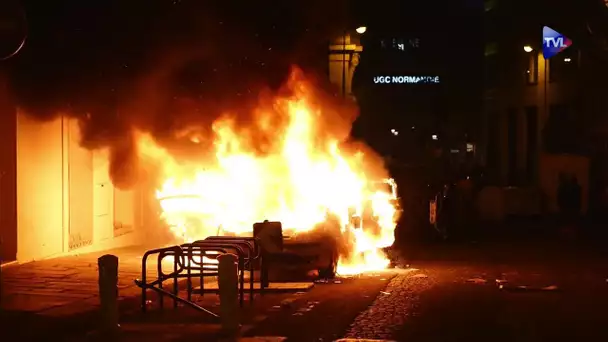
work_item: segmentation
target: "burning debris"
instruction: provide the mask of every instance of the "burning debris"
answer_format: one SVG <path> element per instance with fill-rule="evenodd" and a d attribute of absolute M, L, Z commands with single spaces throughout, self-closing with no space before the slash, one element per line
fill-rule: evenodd
<path fill-rule="evenodd" d="M 195 150 L 203 139 L 211 144 L 199 145 L 202 152 L 194 158 L 185 158 L 174 154 L 145 133 L 137 132 L 137 146 L 144 162 L 155 166 L 162 181 L 157 191 L 163 219 L 177 239 L 185 241 L 199 240 L 214 235 L 251 236 L 253 223 L 267 220 L 280 221 L 286 234 L 292 239 L 316 237 L 336 239 L 339 253 L 338 271 L 342 276 L 386 268 L 390 263 L 381 249 L 393 245 L 396 221 L 398 217 L 395 184 L 376 155 L 364 146 L 349 142 L 348 137 L 354 117 L 318 92 L 299 70 L 294 70 L 285 87 L 275 95 L 264 97 L 252 111 L 251 119 L 244 124 L 228 113 L 217 118 L 211 125 L 211 132 L 203 132 L 193 127 L 180 131 L 180 137 L 188 142 L 189 148 Z M 378 179 L 389 185 L 389 190 L 376 188 Z"/>

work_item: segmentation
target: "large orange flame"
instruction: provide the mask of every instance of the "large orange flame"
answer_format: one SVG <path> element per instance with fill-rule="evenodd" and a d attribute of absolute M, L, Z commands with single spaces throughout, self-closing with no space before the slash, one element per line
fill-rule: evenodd
<path fill-rule="evenodd" d="M 347 123 L 348 127 L 337 127 L 328 115 L 333 115 L 335 108 L 330 109 L 316 97 L 311 85 L 296 70 L 288 82 L 286 95 L 275 95 L 269 105 L 261 105 L 255 111 L 254 122 L 243 128 L 228 113 L 212 124 L 214 154 L 209 160 L 197 160 L 179 161 L 147 135 L 139 134 L 140 152 L 159 163 L 164 182 L 156 193 L 162 209 L 162 218 L 178 238 L 188 241 L 203 239 L 208 236 L 226 234 L 251 234 L 253 223 L 265 220 L 279 221 L 292 232 L 310 232 L 323 223 L 338 222 L 337 238 L 347 240 L 348 250 L 339 260 L 338 273 L 345 275 L 386 268 L 389 262 L 380 249 L 393 245 L 397 217 L 395 185 L 382 165 L 370 165 L 372 151 L 344 149 L 345 132 L 349 132 L 352 122 Z M 255 136 L 260 132 L 272 137 L 262 153 L 254 145 Z M 194 145 L 202 139 L 193 128 L 186 134 Z M 378 181 L 388 186 L 381 189 L 377 186 Z"/>

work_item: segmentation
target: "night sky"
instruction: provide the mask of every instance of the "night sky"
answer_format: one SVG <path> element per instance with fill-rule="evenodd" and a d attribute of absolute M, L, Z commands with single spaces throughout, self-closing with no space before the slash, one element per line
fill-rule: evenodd
<path fill-rule="evenodd" d="M 406 32 L 416 26 L 428 31 L 445 32 L 455 25 L 463 27 L 462 11 L 479 9 L 475 1 L 409 2 L 390 0 L 377 2 L 346 0 L 234 1 L 168 0 L 30 0 L 23 2 L 29 25 L 29 35 L 25 46 L 17 56 L 6 62 L 15 101 L 32 116 L 42 119 L 55 117 L 60 111 L 83 119 L 83 146 L 91 148 L 108 147 L 116 152 L 115 158 L 128 159 L 133 142 L 130 132 L 133 125 L 150 132 L 160 140 L 192 122 L 206 124 L 227 110 L 236 113 L 247 112 L 248 105 L 256 102 L 262 87 L 276 88 L 283 83 L 292 65 L 297 65 L 322 80 L 320 87 L 334 90 L 327 83 L 327 47 L 330 39 L 349 29 L 365 25 L 376 31 Z"/>
<path fill-rule="evenodd" d="M 104 103 L 121 102 L 121 96 L 128 96 L 133 82 L 156 69 L 170 67 L 175 82 L 174 92 L 193 91 L 202 94 L 207 91 L 237 94 L 251 87 L 253 83 L 278 84 L 285 75 L 289 64 L 295 63 L 315 69 L 320 62 L 309 57 L 320 48 L 326 48 L 326 36 L 339 22 L 332 23 L 328 18 L 337 11 L 320 1 L 292 1 L 287 5 L 277 1 L 237 1 L 215 2 L 191 0 L 89 0 L 85 1 L 73 0 L 41 1 L 24 1 L 31 31 L 27 44 L 18 57 L 11 61 L 13 83 L 19 100 L 37 112 L 47 111 L 68 105 L 74 108 L 97 106 L 100 98 Z M 193 84 L 198 83 L 197 89 L 183 89 Z"/>
<path fill-rule="evenodd" d="M 102 101 L 105 105 L 122 101 L 122 97 L 132 96 L 133 83 L 153 71 L 171 67 L 172 92 L 203 95 L 207 92 L 226 95 L 243 94 L 259 83 L 274 85 L 282 83 L 290 64 L 295 64 L 322 73 L 326 67 L 326 48 L 329 37 L 350 26 L 383 24 L 387 29 L 394 23 L 399 30 L 402 23 L 430 21 L 436 26 L 450 25 L 440 18 L 457 7 L 477 7 L 479 0 L 447 1 L 445 5 L 413 2 L 404 7 L 403 1 L 387 0 L 372 4 L 365 1 L 343 0 L 327 1 L 317 0 L 271 1 L 129 0 L 56 0 L 52 1 L 22 0 L 26 10 L 30 32 L 27 44 L 18 57 L 11 61 L 13 85 L 19 101 L 36 112 L 52 111 L 69 105 L 73 110 L 86 110 Z"/>
<path fill-rule="evenodd" d="M 249 108 L 259 100 L 259 93 L 266 88 L 275 89 L 285 81 L 294 63 L 314 74 L 326 70 L 328 37 L 343 25 L 344 4 L 335 0 L 330 7 L 323 1 L 255 1 L 141 0 L 77 0 L 43 1 L 24 1 L 29 25 L 29 37 L 22 51 L 6 63 L 15 102 L 31 116 L 44 120 L 56 117 L 61 112 L 80 118 L 83 146 L 93 149 L 108 147 L 111 153 L 111 175 L 116 186 L 130 187 L 133 179 L 125 166 L 137 162 L 132 127 L 149 132 L 160 143 L 174 151 L 185 149 L 180 142 L 176 142 L 175 132 L 194 125 L 210 131 L 213 120 L 229 111 L 240 121 L 247 122 L 252 114 Z"/>

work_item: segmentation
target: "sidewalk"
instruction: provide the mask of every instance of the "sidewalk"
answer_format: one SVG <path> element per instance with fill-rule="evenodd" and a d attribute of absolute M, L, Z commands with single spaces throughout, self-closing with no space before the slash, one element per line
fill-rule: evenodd
<path fill-rule="evenodd" d="M 63 257 L 4 267 L 2 271 L 2 291 L 0 319 L 1 326 L 10 326 L 33 338 L 32 333 L 37 330 L 48 337 L 50 332 L 54 331 L 58 333 L 66 326 L 70 333 L 78 333 L 77 330 L 85 331 L 94 328 L 99 306 L 97 258 L 105 254 L 113 254 L 119 257 L 119 298 L 122 309 L 138 310 L 140 290 L 134 283 L 134 279 L 141 278 L 141 259 L 145 251 L 143 247 L 129 247 L 114 250 L 74 256 Z M 155 263 L 150 263 L 148 274 L 152 275 Z"/>
<path fill-rule="evenodd" d="M 145 339 L 156 341 L 168 341 L 201 339 L 210 341 L 217 340 L 221 333 L 220 325 L 209 316 L 179 304 L 177 308 L 173 308 L 173 301 L 165 297 L 165 310 L 158 310 L 158 295 L 149 292 L 147 304 L 150 310 L 145 315 L 140 312 L 141 289 L 134 284 L 134 279 L 141 278 L 141 261 L 147 247 L 131 247 L 101 252 L 39 261 L 18 265 L 8 266 L 2 269 L 2 309 L 0 313 L 0 331 L 11 331 L 11 338 L 27 341 L 44 341 L 50 339 L 65 341 L 107 341 L 98 332 L 99 310 L 97 258 L 105 254 L 113 254 L 119 257 L 119 273 L 118 277 L 121 335 L 116 341 L 139 341 Z M 257 294 L 252 306 L 246 294 L 247 304 L 241 313 L 242 332 L 250 330 L 266 317 L 280 303 L 287 298 L 299 296 L 305 292 L 291 293 L 276 292 L 261 296 Z M 193 298 L 198 305 L 219 313 L 219 298 L 215 293 L 203 296 L 197 295 Z M 156 276 L 156 258 L 149 258 L 148 276 Z M 184 289 L 180 289 L 180 296 L 185 297 Z"/>

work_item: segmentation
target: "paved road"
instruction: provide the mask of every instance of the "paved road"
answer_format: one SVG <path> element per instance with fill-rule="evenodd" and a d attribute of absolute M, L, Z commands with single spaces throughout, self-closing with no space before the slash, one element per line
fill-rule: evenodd
<path fill-rule="evenodd" d="M 309 310 L 305 319 L 285 312 L 267 320 L 250 332 L 259 335 L 277 335 L 289 337 L 288 341 L 333 341 L 342 330 L 342 337 L 362 339 L 383 339 L 397 341 L 539 341 L 574 340 L 608 340 L 608 316 L 604 313 L 608 304 L 608 254 L 599 243 L 538 239 L 526 241 L 508 241 L 428 247 L 415 253 L 417 258 L 409 261 L 410 265 L 382 276 L 386 284 L 363 279 L 351 279 L 338 288 L 331 286 L 318 288 L 303 298 L 302 303 L 312 300 L 324 304 Z M 367 308 L 352 314 L 368 303 Z"/>
<path fill-rule="evenodd" d="M 268 313 L 267 318 L 253 329 L 247 332 L 247 336 L 279 336 L 286 337 L 288 341 L 333 341 L 341 337 L 359 313 L 366 310 L 373 302 L 380 292 L 386 288 L 388 282 L 394 277 L 394 272 L 383 274 L 367 275 L 355 278 L 340 279 L 324 283 L 317 284 L 313 290 L 299 296 L 291 297 L 294 301 L 284 308 L 276 307 L 276 311 Z"/>
<path fill-rule="evenodd" d="M 371 307 L 359 315 L 345 336 L 361 338 L 388 338 L 398 341 L 479 341 L 484 340 L 505 341 L 608 340 L 608 315 L 604 314 L 608 303 L 608 259 L 602 251 L 589 244 L 553 241 L 535 241 L 511 245 L 506 243 L 429 249 L 424 252 L 424 261 L 412 261 L 417 270 L 400 274 L 393 279 Z"/>
<path fill-rule="evenodd" d="M 479 244 L 428 247 L 407 251 L 408 261 L 403 260 L 399 269 L 390 272 L 317 284 L 313 290 L 304 293 L 272 295 L 256 300 L 256 304 L 245 311 L 245 336 L 273 336 L 286 337 L 288 341 L 332 341 L 342 337 L 410 341 L 475 341 L 480 340 L 517 341 L 608 340 L 608 316 L 604 312 L 608 304 L 608 257 L 601 241 L 594 243 L 539 239 L 525 242 L 517 241 L 486 242 Z M 186 341 L 206 336 L 209 341 L 217 340 L 218 324 L 200 318 L 200 314 L 181 307 L 175 312 L 168 304 L 164 314 L 139 316 L 137 312 L 122 317 L 125 327 L 131 327 L 127 340 Z M 79 321 L 59 322 L 47 322 L 43 329 L 58 326 L 52 332 L 80 325 Z M 217 310 L 217 297 L 206 296 L 204 306 Z"/>

